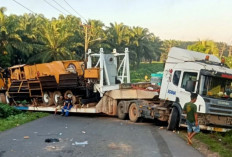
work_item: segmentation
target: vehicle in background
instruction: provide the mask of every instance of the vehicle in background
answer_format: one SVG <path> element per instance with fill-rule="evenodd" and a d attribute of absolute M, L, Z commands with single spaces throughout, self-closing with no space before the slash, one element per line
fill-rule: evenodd
<path fill-rule="evenodd" d="M 153 73 L 152 72 L 150 81 L 152 85 L 156 85 L 161 86 L 163 74 L 163 72 L 156 72 L 158 73 Z"/>

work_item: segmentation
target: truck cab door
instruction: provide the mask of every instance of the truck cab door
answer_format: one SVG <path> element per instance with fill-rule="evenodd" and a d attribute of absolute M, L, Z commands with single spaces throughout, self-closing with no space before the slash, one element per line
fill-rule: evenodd
<path fill-rule="evenodd" d="M 191 93 L 189 92 L 194 92 L 195 94 L 196 90 L 196 89 L 198 81 L 197 82 L 198 78 L 198 74 L 197 72 L 189 71 L 184 71 L 182 75 L 181 74 L 181 79 L 179 84 L 178 87 L 177 93 L 177 97 L 179 100 L 179 102 L 183 109 L 184 104 L 190 101 L 190 97 Z M 189 82 L 192 82 L 193 84 L 193 91 L 187 91 L 187 87 Z"/>

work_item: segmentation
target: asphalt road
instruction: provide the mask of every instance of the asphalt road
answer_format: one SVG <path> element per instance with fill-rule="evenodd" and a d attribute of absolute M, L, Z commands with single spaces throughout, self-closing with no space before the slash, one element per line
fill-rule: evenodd
<path fill-rule="evenodd" d="M 183 157 L 190 156 L 195 157 L 202 156 L 199 152 L 190 146 L 188 146 L 184 140 L 178 137 L 175 133 L 161 129 L 152 123 L 132 123 L 128 120 L 121 120 L 111 117 L 84 115 L 79 116 L 75 115 L 68 117 L 54 116 L 52 115 L 23 125 L 4 132 L 0 133 L 0 157 Z M 44 139 L 53 138 L 59 139 L 59 142 L 53 143 L 46 143 Z M 24 139 L 24 136 L 29 136 L 29 139 Z"/>

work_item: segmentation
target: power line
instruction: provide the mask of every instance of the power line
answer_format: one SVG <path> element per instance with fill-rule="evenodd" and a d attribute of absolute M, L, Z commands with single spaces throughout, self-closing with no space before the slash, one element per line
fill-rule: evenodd
<path fill-rule="evenodd" d="M 60 7 L 71 15 L 73 13 L 71 13 L 63 7 L 57 2 L 55 1 L 57 0 L 53 0 L 56 4 L 60 6 Z"/>
<path fill-rule="evenodd" d="M 15 0 L 13 0 L 13 1 L 21 6 L 34 14 L 37 14 L 31 10 L 20 3 Z"/>
<path fill-rule="evenodd" d="M 66 14 L 54 6 L 48 2 L 49 1 L 44 0 L 45 2 L 58 11 L 62 14 L 66 15 Z"/>
<path fill-rule="evenodd" d="M 67 5 L 75 12 L 83 19 L 87 22 L 87 20 L 79 13 L 69 4 L 66 0 L 64 0 Z"/>

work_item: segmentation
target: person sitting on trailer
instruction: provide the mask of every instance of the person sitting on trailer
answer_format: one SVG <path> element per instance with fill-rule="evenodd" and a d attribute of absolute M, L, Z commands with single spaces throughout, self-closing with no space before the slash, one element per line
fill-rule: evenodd
<path fill-rule="evenodd" d="M 56 115 L 57 111 L 57 110 L 61 110 L 62 106 L 64 106 L 64 103 L 63 96 L 59 96 L 58 99 L 55 111 L 54 115 Z"/>
<path fill-rule="evenodd" d="M 73 107 L 72 102 L 72 95 L 70 94 L 69 93 L 67 97 L 65 97 L 64 106 L 62 109 L 62 114 L 60 115 L 64 116 L 64 111 L 65 113 L 66 118 L 69 114 L 69 110 Z"/>

